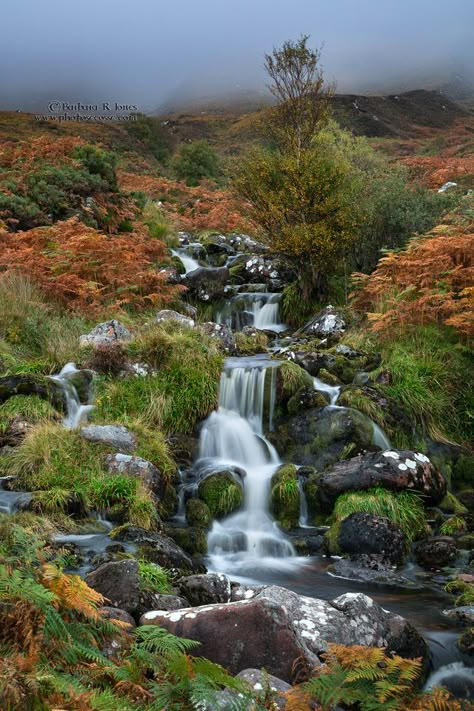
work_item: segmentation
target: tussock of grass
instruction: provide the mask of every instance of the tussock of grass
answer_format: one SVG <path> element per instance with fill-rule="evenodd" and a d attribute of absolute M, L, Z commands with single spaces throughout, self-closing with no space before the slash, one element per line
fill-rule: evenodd
<path fill-rule="evenodd" d="M 160 566 L 141 559 L 138 561 L 140 581 L 140 586 L 143 591 L 164 594 L 168 594 L 172 592 L 172 585 L 167 571 Z"/>
<path fill-rule="evenodd" d="M 34 421 L 47 421 L 61 419 L 58 413 L 47 400 L 44 400 L 36 396 L 27 396 L 17 395 L 0 404 L 0 433 L 4 431 L 15 417 L 24 417 Z"/>
<path fill-rule="evenodd" d="M 282 392 L 286 397 L 290 397 L 296 393 L 300 388 L 304 387 L 313 388 L 313 381 L 310 375 L 301 367 L 293 362 L 289 361 L 282 363 L 278 370 L 278 375 L 281 385 Z"/>
<path fill-rule="evenodd" d="M 197 330 L 168 323 L 151 326 L 143 330 L 129 346 L 132 357 L 150 365 L 154 370 L 154 374 L 144 377 L 131 377 L 118 380 L 104 379 L 98 383 L 96 419 L 109 422 L 114 421 L 123 422 L 131 418 L 140 418 L 149 424 L 160 428 L 166 433 L 188 433 L 216 407 L 219 381 L 224 359 L 217 342 Z"/>
<path fill-rule="evenodd" d="M 372 515 L 387 517 L 402 530 L 408 543 L 422 536 L 427 531 L 427 524 L 422 501 L 417 495 L 411 492 L 403 492 L 395 494 L 381 488 L 375 488 L 370 490 L 357 492 L 348 492 L 342 495 L 337 499 L 333 513 L 333 521 L 337 524 L 351 514 L 357 512 L 368 513 Z"/>
<path fill-rule="evenodd" d="M 255 335 L 247 335 L 241 332 L 237 332 L 235 335 L 235 340 L 237 352 L 243 355 L 250 355 L 265 352 L 269 341 L 268 337 L 264 332 L 258 331 Z"/>
<path fill-rule="evenodd" d="M 347 407 L 360 411 L 378 424 L 383 428 L 386 427 L 386 423 L 383 411 L 380 408 L 371 398 L 364 394 L 362 390 L 358 389 L 349 388 L 340 395 L 338 404 Z"/>

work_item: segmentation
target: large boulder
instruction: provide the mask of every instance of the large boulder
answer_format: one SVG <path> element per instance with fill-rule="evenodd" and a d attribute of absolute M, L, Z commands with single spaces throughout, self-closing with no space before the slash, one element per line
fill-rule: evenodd
<path fill-rule="evenodd" d="M 326 650 L 329 643 L 385 647 L 405 657 L 422 657 L 426 664 L 428 657 L 428 648 L 422 637 L 404 618 L 384 610 L 370 598 L 360 593 L 348 593 L 329 602 L 302 596 L 280 587 L 271 586 L 258 590 L 247 590 L 245 598 L 235 602 L 202 606 L 169 613 L 160 611 L 149 612 L 140 619 L 140 625 L 156 624 L 179 636 L 195 639 L 201 643 L 197 653 L 228 668 L 234 675 L 248 668 L 265 668 L 267 672 L 288 682 L 292 682 L 292 671 L 295 659 L 302 659 L 312 666 L 320 664 L 319 655 Z"/>
<path fill-rule="evenodd" d="M 120 561 L 105 563 L 87 575 L 85 581 L 89 586 L 104 596 L 106 600 L 112 607 L 124 610 L 131 615 L 136 611 L 140 603 L 140 580 L 138 568 L 138 564 L 136 560 L 124 560 Z"/>
<path fill-rule="evenodd" d="M 170 538 L 164 535 L 133 526 L 124 526 L 112 531 L 111 536 L 114 540 L 122 542 L 129 542 L 135 544 L 141 556 L 148 561 L 159 565 L 168 569 L 176 569 L 190 573 L 197 572 L 202 572 L 202 565 L 197 563 Z"/>
<path fill-rule="evenodd" d="M 171 321 L 187 327 L 192 328 L 195 326 L 195 320 L 174 310 L 166 309 L 158 312 L 155 318 L 155 322 L 159 323 Z"/>
<path fill-rule="evenodd" d="M 321 470 L 337 462 L 342 455 L 346 456 L 350 453 L 354 455 L 366 450 L 372 444 L 373 432 L 373 424 L 365 415 L 354 410 L 334 409 L 327 407 L 306 410 L 280 424 L 275 433 L 270 433 L 269 437 L 279 452 L 285 459 L 300 465 L 309 465 Z"/>
<path fill-rule="evenodd" d="M 326 510 L 330 510 L 338 497 L 347 491 L 354 491 L 365 490 L 379 486 L 394 491 L 410 490 L 421 494 L 428 505 L 435 505 L 442 500 L 446 492 L 446 482 L 441 474 L 435 468 L 424 454 L 398 450 L 387 450 L 382 452 L 368 453 L 337 463 L 322 475 L 318 487 L 318 495 L 322 505 Z"/>
<path fill-rule="evenodd" d="M 455 540 L 447 536 L 438 536 L 426 539 L 418 543 L 415 552 L 416 561 L 423 567 L 432 570 L 441 568 L 455 561 L 458 556 L 458 552 Z"/>
<path fill-rule="evenodd" d="M 231 598 L 231 586 L 230 579 L 223 574 L 209 573 L 210 574 L 186 576 L 180 579 L 177 584 L 179 592 L 189 601 L 192 606 L 198 606 L 216 603 L 228 603 Z"/>
<path fill-rule="evenodd" d="M 109 445 L 115 449 L 124 452 L 129 452 L 136 449 L 137 443 L 136 437 L 126 427 L 119 425 L 90 425 L 82 427 L 79 433 L 82 438 L 90 442 Z"/>
<path fill-rule="evenodd" d="M 109 473 L 113 475 L 122 474 L 141 480 L 153 493 L 160 501 L 164 497 L 166 486 L 166 481 L 161 471 L 150 462 L 140 457 L 121 453 L 111 454 L 107 456 L 105 462 Z"/>
<path fill-rule="evenodd" d="M 338 541 L 339 547 L 343 552 L 355 555 L 366 554 L 377 554 L 395 564 L 400 563 L 403 559 L 405 544 L 405 538 L 401 529 L 385 517 L 372 515 L 367 513 L 354 512 L 340 522 Z"/>
<path fill-rule="evenodd" d="M 80 336 L 80 345 L 85 346 L 91 345 L 96 346 L 100 344 L 114 344 L 118 342 L 127 341 L 131 339 L 132 335 L 128 329 L 120 322 L 113 318 L 112 320 L 101 323 L 96 326 L 87 334 Z"/>
<path fill-rule="evenodd" d="M 227 267 L 209 268 L 201 267 L 191 272 L 190 272 L 182 279 L 182 283 L 194 294 L 202 301 L 206 302 L 218 297 L 222 297 L 225 293 L 225 288 L 231 276 Z"/>
<path fill-rule="evenodd" d="M 309 321 L 305 324 L 301 330 L 306 334 L 314 337 L 336 339 L 340 337 L 344 332 L 346 328 L 346 322 L 342 314 L 332 306 L 328 305 Z"/>

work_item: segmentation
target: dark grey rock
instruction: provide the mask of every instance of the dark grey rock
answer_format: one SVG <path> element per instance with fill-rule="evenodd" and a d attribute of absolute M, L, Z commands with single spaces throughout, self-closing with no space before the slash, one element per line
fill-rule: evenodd
<path fill-rule="evenodd" d="M 343 552 L 356 555 L 365 554 L 377 554 L 394 564 L 401 562 L 404 556 L 405 538 L 401 529 L 385 517 L 371 515 L 367 513 L 355 512 L 346 517 L 340 524 L 338 543 L 340 548 Z"/>
<path fill-rule="evenodd" d="M 458 556 L 458 552 L 455 540 L 447 536 L 439 536 L 429 538 L 418 543 L 415 549 L 415 556 L 418 563 L 423 567 L 429 569 L 438 569 L 448 565 L 456 560 Z"/>
<path fill-rule="evenodd" d="M 229 578 L 223 574 L 211 573 L 201 575 L 194 575 L 181 578 L 177 583 L 178 590 L 189 602 L 193 606 L 197 606 L 216 603 L 228 603 L 231 598 L 231 584 Z"/>

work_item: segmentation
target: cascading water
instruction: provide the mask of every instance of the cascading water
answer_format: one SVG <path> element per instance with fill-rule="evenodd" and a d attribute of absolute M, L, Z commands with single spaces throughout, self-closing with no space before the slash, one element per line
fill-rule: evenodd
<path fill-rule="evenodd" d="M 171 250 L 171 254 L 179 258 L 183 265 L 185 269 L 185 273 L 187 274 L 197 269 L 201 266 L 198 260 L 188 254 L 186 246 L 181 248 L 173 249 Z M 190 245 L 191 248 L 194 245 Z"/>
<path fill-rule="evenodd" d="M 80 372 L 76 367 L 74 363 L 70 362 L 65 365 L 58 375 L 51 376 L 51 379 L 60 386 L 64 394 L 66 406 L 66 415 L 63 421 L 65 427 L 71 429 L 77 428 L 87 420 L 88 415 L 93 408 L 92 404 L 81 404 L 80 399 L 73 381 L 74 375 Z"/>
<path fill-rule="evenodd" d="M 329 385 L 316 377 L 314 377 L 313 380 L 314 385 L 314 389 L 320 392 L 327 394 L 329 398 L 331 406 L 335 406 L 340 394 L 341 386 L 333 386 Z"/>
<path fill-rule="evenodd" d="M 253 326 L 258 329 L 263 330 L 268 330 L 278 333 L 286 330 L 287 326 L 281 322 L 280 313 L 280 308 L 281 294 L 276 293 L 260 292 L 252 293 L 248 292 L 244 292 L 236 295 L 230 300 L 226 304 L 215 316 L 216 322 L 224 324 L 235 330 L 241 330 L 246 326 Z"/>
<path fill-rule="evenodd" d="M 259 357 L 228 359 L 221 380 L 218 410 L 212 413 L 204 425 L 201 433 L 199 465 L 204 465 L 207 471 L 217 471 L 229 466 L 244 471 L 244 504 L 242 510 L 229 516 L 220 522 L 214 522 L 208 538 L 208 546 L 211 568 L 223 572 L 251 575 L 263 566 L 272 567 L 281 567 L 296 555 L 292 545 L 281 532 L 270 515 L 268 508 L 270 481 L 280 462 L 277 452 L 263 434 L 267 372 L 279 364 Z M 272 398 L 270 393 L 269 420 L 271 422 L 271 406 Z"/>

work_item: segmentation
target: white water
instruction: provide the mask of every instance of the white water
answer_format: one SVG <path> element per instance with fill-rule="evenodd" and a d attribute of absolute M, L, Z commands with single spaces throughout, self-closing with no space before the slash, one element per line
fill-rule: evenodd
<path fill-rule="evenodd" d="M 197 260 L 193 258 L 186 254 L 186 248 L 180 248 L 178 249 L 172 249 L 171 251 L 172 255 L 178 257 L 182 263 L 185 269 L 185 275 L 197 269 L 201 266 Z"/>
<path fill-rule="evenodd" d="M 329 397 L 331 407 L 335 405 L 339 397 L 341 386 L 331 386 L 314 376 L 313 381 L 314 385 L 314 389 L 318 391 L 327 394 Z"/>
<path fill-rule="evenodd" d="M 210 415 L 201 432 L 200 449 L 200 461 L 217 470 L 230 466 L 245 470 L 244 483 L 244 504 L 241 510 L 214 524 L 209 534 L 208 545 L 211 569 L 221 572 L 248 575 L 254 574 L 262 567 L 287 567 L 290 560 L 296 560 L 293 547 L 279 529 L 269 513 L 268 506 L 271 479 L 280 462 L 277 452 L 263 434 L 266 374 L 268 369 L 276 367 L 277 363 L 256 357 L 228 359 L 221 380 L 218 410 Z"/>
<path fill-rule="evenodd" d="M 437 686 L 445 686 L 452 691 L 461 697 L 470 699 L 474 698 L 474 668 L 468 667 L 462 662 L 452 662 L 452 663 L 442 666 L 431 674 L 426 683 L 425 688 L 427 691 Z"/>
<path fill-rule="evenodd" d="M 81 404 L 78 394 L 71 380 L 71 376 L 79 372 L 74 363 L 70 362 L 65 365 L 58 375 L 50 376 L 52 380 L 60 385 L 65 395 L 67 412 L 62 424 L 67 428 L 74 429 L 86 422 L 89 414 L 94 407 L 89 404 L 85 405 Z"/>
<path fill-rule="evenodd" d="M 281 322 L 280 309 L 281 294 L 276 293 L 258 292 L 254 293 L 248 292 L 244 292 L 236 295 L 225 305 L 223 309 L 216 314 L 216 322 L 224 324 L 236 330 L 241 330 L 246 326 L 253 326 L 258 329 L 263 330 L 269 330 L 277 333 L 287 330 L 287 325 Z"/>
<path fill-rule="evenodd" d="M 373 429 L 372 444 L 378 447 L 384 451 L 390 449 L 391 445 L 390 441 L 379 425 L 372 421 Z"/>

